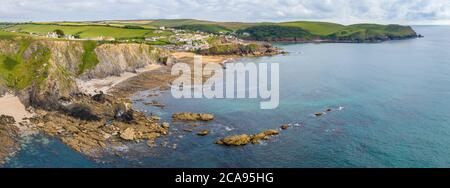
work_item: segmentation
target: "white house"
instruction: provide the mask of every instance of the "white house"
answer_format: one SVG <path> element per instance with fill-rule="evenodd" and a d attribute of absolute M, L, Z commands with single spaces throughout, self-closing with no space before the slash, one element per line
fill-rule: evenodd
<path fill-rule="evenodd" d="M 48 33 L 47 33 L 46 37 L 49 38 L 58 38 L 58 34 L 54 32 L 50 32 Z"/>

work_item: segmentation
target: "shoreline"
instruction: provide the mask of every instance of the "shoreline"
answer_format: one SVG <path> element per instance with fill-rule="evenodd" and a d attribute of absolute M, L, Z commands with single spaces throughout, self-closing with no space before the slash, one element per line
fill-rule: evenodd
<path fill-rule="evenodd" d="M 338 44 L 347 43 L 352 44 L 350 43 L 358 44 L 362 44 L 367 43 L 365 44 L 380 43 L 394 41 L 408 40 L 415 39 L 424 38 L 425 36 L 419 34 L 419 35 L 414 36 L 400 37 L 394 38 L 396 37 L 386 39 L 370 40 L 348 40 L 328 39 L 320 39 L 304 40 L 298 39 L 300 40 L 294 39 L 288 39 L 282 40 L 284 39 L 269 41 L 264 41 L 262 42 L 267 42 L 272 44 L 277 43 L 282 43 L 299 44 L 306 43 L 304 44 L 311 43 L 319 43 L 317 44 L 326 43 L 324 44 L 334 43 Z M 261 42 L 263 41 L 259 41 L 249 40 L 249 42 Z"/>
<path fill-rule="evenodd" d="M 93 79 L 86 81 L 84 81 L 80 79 L 76 79 L 77 86 L 78 86 L 81 92 L 86 94 L 93 95 L 102 92 L 106 94 L 108 93 L 110 89 L 121 83 L 142 73 L 154 70 L 161 68 L 161 65 L 157 64 L 151 64 L 147 66 L 136 70 L 136 73 L 129 72 L 125 72 L 123 73 L 119 76 L 109 76 L 105 78 L 101 79 Z"/>
<path fill-rule="evenodd" d="M 123 73 L 119 76 L 109 76 L 103 79 L 94 79 L 86 81 L 76 78 L 76 83 L 81 92 L 66 102 L 64 111 L 48 111 L 36 109 L 34 113 L 28 112 L 20 101 L 18 97 L 10 94 L 1 98 L 11 103 L 19 109 L 19 113 L 3 109 L 0 114 L 12 114 L 18 121 L 28 117 L 30 128 L 35 131 L 59 139 L 70 148 L 92 159 L 98 159 L 119 152 L 117 148 L 125 147 L 131 144 L 143 141 L 151 148 L 155 147 L 155 140 L 171 133 L 169 123 L 160 121 L 160 116 L 149 116 L 135 109 L 132 103 L 132 95 L 140 91 L 156 89 L 162 91 L 170 89 L 171 81 L 176 77 L 171 75 L 171 64 L 166 65 L 152 64 L 143 68 L 130 72 Z M 256 57 L 252 55 L 243 56 L 233 55 L 202 55 L 203 63 L 217 63 L 223 66 L 227 62 L 234 61 L 238 58 L 249 57 Z M 193 67 L 195 53 L 189 52 L 174 52 L 169 55 L 175 63 L 183 62 Z M 20 128 L 19 135 L 24 133 L 26 129 Z M 78 111 L 84 107 L 87 111 Z M 202 117 L 208 114 L 196 114 Z M 203 135 L 210 134 L 203 131 Z"/>
<path fill-rule="evenodd" d="M 27 135 L 31 133 L 31 128 L 27 125 L 30 123 L 28 119 L 33 117 L 35 114 L 27 110 L 18 97 L 10 93 L 6 93 L 4 96 L 0 97 L 0 115 L 4 115 L 13 117 L 16 122 L 13 124 L 18 128 L 21 135 Z"/>

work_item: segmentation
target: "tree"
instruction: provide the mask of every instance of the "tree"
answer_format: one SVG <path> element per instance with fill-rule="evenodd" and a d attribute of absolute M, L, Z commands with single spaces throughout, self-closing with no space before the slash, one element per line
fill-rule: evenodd
<path fill-rule="evenodd" d="M 55 32 L 58 36 L 58 38 L 61 38 L 65 36 L 64 31 L 61 30 L 61 29 L 57 29 L 52 32 Z"/>

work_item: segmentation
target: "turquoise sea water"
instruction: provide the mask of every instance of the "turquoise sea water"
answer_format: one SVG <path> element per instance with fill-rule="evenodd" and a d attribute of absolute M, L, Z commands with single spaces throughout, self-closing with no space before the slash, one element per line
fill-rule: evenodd
<path fill-rule="evenodd" d="M 174 134 L 158 142 L 169 142 L 170 148 L 140 149 L 145 147 L 137 145 L 128 157 L 111 157 L 102 162 L 96 162 L 76 153 L 55 139 L 42 136 L 36 136 L 23 142 L 25 147 L 7 163 L 5 167 L 450 167 L 450 52 L 450 27 L 438 26 L 418 26 L 413 28 L 426 38 L 370 44 L 276 44 L 291 53 L 285 56 L 281 56 L 242 59 L 246 62 L 255 62 L 280 63 L 280 106 L 274 110 L 259 110 L 259 100 L 251 99 L 174 99 L 168 92 L 150 100 L 158 100 L 168 106 L 163 110 L 136 102 L 136 107 L 162 116 L 166 120 L 170 120 L 171 113 L 189 111 L 215 114 L 217 120 L 201 127 L 196 130 L 209 129 L 213 132 L 205 137 L 199 137 L 192 133 L 182 131 L 185 127 L 181 124 L 173 124 Z M 296 126 L 259 145 L 250 145 L 243 147 L 225 147 L 213 144 L 216 139 L 229 135 L 245 133 L 249 134 L 278 127 L 286 122 Z M 316 118 L 312 114 L 327 108 L 342 109 L 333 111 L 320 118 Z M 138 99 L 148 93 L 144 92 L 136 95 Z M 171 148 L 175 143 L 176 149 Z"/>

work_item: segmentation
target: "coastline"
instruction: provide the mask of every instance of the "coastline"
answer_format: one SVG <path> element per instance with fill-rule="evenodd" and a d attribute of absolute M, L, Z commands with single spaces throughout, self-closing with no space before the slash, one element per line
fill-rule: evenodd
<path fill-rule="evenodd" d="M 86 81 L 79 79 L 76 80 L 77 84 L 78 88 L 79 86 L 80 91 L 86 94 L 93 95 L 97 94 L 101 92 L 107 94 L 108 94 L 109 90 L 119 84 L 129 79 L 130 78 L 137 76 L 141 73 L 142 73 L 154 70 L 161 68 L 161 65 L 155 64 L 151 64 L 143 68 L 135 70 L 135 73 L 129 72 L 125 72 L 123 73 L 119 76 L 110 76 L 103 79 L 93 79 Z"/>
<path fill-rule="evenodd" d="M 16 122 L 14 124 L 19 130 L 21 134 L 25 135 L 30 133 L 29 121 L 28 119 L 33 117 L 35 114 L 27 110 L 18 97 L 10 93 L 6 93 L 4 96 L 0 97 L 0 115 L 4 115 L 13 117 Z"/>
<path fill-rule="evenodd" d="M 324 43 L 339 43 L 346 44 L 344 43 L 352 44 L 352 43 L 356 44 L 360 44 L 369 43 L 367 44 L 374 43 L 381 43 L 390 41 L 409 40 L 422 38 L 426 36 L 420 35 L 413 36 L 388 38 L 372 40 L 355 40 L 329 39 L 313 39 L 309 40 L 301 39 L 283 39 L 267 41 L 264 42 L 275 43 L 285 43 L 300 44 L 315 43 L 319 44 Z M 262 42 L 260 41 L 251 41 L 250 39 L 250 42 Z"/>
<path fill-rule="evenodd" d="M 19 99 L 19 97 L 9 93 L 0 98 L 0 114 L 13 117 L 16 123 L 5 132 L 17 132 L 17 135 L 24 136 L 34 133 L 39 132 L 59 139 L 69 147 L 76 151 L 94 159 L 100 159 L 105 156 L 116 153 L 134 142 L 146 141 L 149 147 L 155 147 L 155 140 L 160 137 L 169 134 L 169 124 L 165 122 L 160 122 L 160 118 L 156 116 L 147 116 L 141 112 L 135 111 L 131 105 L 130 96 L 136 92 L 158 88 L 162 90 L 167 89 L 173 77 L 170 71 L 170 66 L 157 64 L 151 64 L 143 68 L 137 69 L 132 72 L 125 72 L 118 76 L 109 76 L 103 79 L 93 79 L 86 81 L 77 78 L 76 83 L 81 93 L 75 96 L 65 105 L 68 111 L 48 111 L 36 109 L 33 113 L 29 112 Z M 1 154 L 0 160 L 8 156 L 12 156 L 21 149 L 17 145 L 20 139 L 8 134 L 0 134 L 1 139 L 6 140 L 2 150 L 9 151 Z M 193 63 L 194 54 L 189 52 L 174 52 L 171 57 L 176 62 Z M 213 62 L 221 64 L 237 56 L 204 56 L 204 62 Z M 84 112 L 79 110 L 86 107 L 95 111 Z"/>

